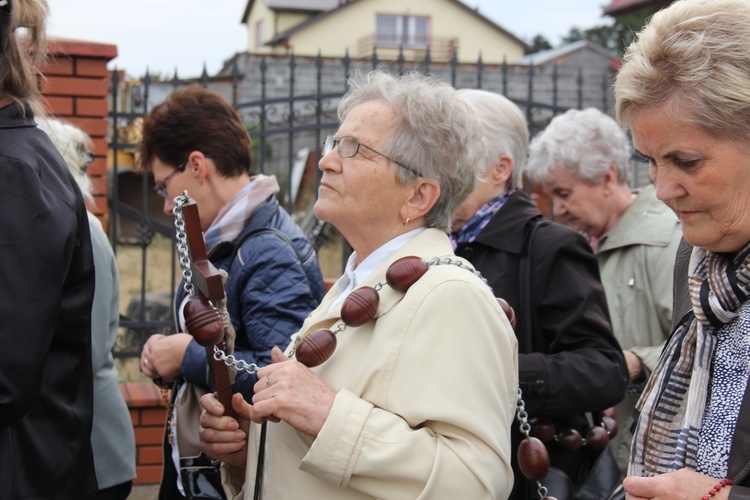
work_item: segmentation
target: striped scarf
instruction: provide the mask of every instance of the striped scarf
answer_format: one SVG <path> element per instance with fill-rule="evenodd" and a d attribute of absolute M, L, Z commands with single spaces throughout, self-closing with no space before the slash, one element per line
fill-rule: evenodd
<path fill-rule="evenodd" d="M 489 222 L 492 218 L 504 205 L 507 201 L 516 191 L 516 189 L 511 189 L 501 194 L 487 202 L 479 209 L 471 220 L 457 233 L 452 233 L 449 235 L 454 251 L 458 243 L 467 242 L 473 242 L 481 231 Z"/>
<path fill-rule="evenodd" d="M 715 254 L 695 246 L 689 264 L 689 291 L 694 317 L 677 328 L 671 337 L 652 374 L 636 407 L 640 414 L 635 427 L 628 476 L 651 476 L 683 468 L 696 470 L 699 436 L 711 380 L 711 367 L 719 330 L 726 324 L 738 318 L 740 305 L 750 297 L 750 242 L 730 260 L 725 254 Z M 750 321 L 741 317 L 740 321 Z"/>

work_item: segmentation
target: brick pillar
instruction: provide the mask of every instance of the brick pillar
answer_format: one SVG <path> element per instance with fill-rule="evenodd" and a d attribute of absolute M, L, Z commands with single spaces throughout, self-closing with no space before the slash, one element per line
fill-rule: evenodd
<path fill-rule="evenodd" d="M 89 166 L 88 174 L 92 182 L 93 203 L 87 202 L 89 210 L 99 217 L 106 229 L 108 217 L 107 149 L 109 78 L 107 63 L 117 56 L 117 49 L 114 45 L 49 37 L 49 60 L 44 69 L 45 77 L 42 82 L 42 92 L 46 100 L 46 106 L 49 113 L 82 129 L 92 138 L 95 161 Z"/>
<path fill-rule="evenodd" d="M 120 388 L 130 412 L 133 424 L 136 442 L 136 470 L 137 476 L 134 481 L 135 485 L 150 484 L 157 484 L 161 481 L 162 469 L 162 446 L 166 415 L 166 403 L 160 390 L 153 383 L 141 382 L 126 382 L 120 384 Z"/>

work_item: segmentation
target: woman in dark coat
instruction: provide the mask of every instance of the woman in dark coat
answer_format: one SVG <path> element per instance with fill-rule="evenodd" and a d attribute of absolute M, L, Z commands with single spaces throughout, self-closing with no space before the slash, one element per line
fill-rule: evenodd
<path fill-rule="evenodd" d="M 570 427 L 582 433 L 588 425 L 584 413 L 604 410 L 622 400 L 627 382 L 627 375 L 623 356 L 612 332 L 596 260 L 588 244 L 581 235 L 561 225 L 549 222 L 539 227 L 534 237 L 530 255 L 531 339 L 525 338 L 523 318 L 520 314 L 520 262 L 525 233 L 543 216 L 525 193 L 520 190 L 522 169 L 528 143 L 527 125 L 522 113 L 513 103 L 500 95 L 485 91 L 464 89 L 458 93 L 474 110 L 483 126 L 488 152 L 483 178 L 478 188 L 454 214 L 452 228 L 457 254 L 469 260 L 488 281 L 496 296 L 505 299 L 515 311 L 518 322 L 515 328 L 519 343 L 519 384 L 529 416 L 551 418 L 558 432 Z M 588 450 L 570 452 L 552 442 L 548 447 L 552 466 L 563 470 L 574 482 Z M 514 452 L 515 487 L 510 499 L 524 499 L 536 492 L 536 483 L 527 482 L 520 473 Z M 512 433 L 513 449 L 517 448 L 522 436 L 516 424 Z"/>
<path fill-rule="evenodd" d="M 70 172 L 46 134 L 36 127 L 32 107 L 38 109 L 37 71 L 44 58 L 44 29 L 47 10 L 43 0 L 11 0 L 0 5 L 0 414 L 0 499 L 70 499 L 90 497 L 97 489 L 90 438 L 92 426 L 93 394 L 90 317 L 94 291 L 94 265 L 86 211 L 82 196 Z M 19 27 L 27 27 L 27 38 L 21 43 L 14 32 Z"/>

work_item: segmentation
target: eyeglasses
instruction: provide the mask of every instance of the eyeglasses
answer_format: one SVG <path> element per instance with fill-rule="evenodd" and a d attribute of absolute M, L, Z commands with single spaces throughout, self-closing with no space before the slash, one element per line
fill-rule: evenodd
<path fill-rule="evenodd" d="M 334 136 L 328 135 L 323 144 L 323 156 L 327 155 L 337 145 L 338 154 L 343 158 L 349 158 L 353 157 L 358 153 L 360 146 L 365 148 L 385 158 L 391 162 L 409 171 L 417 176 L 422 176 L 419 172 L 412 168 L 396 161 L 384 154 L 361 142 L 356 138 L 352 136 L 343 136 L 337 140 Z"/>
<path fill-rule="evenodd" d="M 164 198 L 168 198 L 167 185 L 168 181 L 174 176 L 179 173 L 184 171 L 187 164 L 188 160 L 187 160 L 175 168 L 173 172 L 168 175 L 161 181 L 154 186 L 154 191 L 160 196 Z M 213 154 L 208 154 L 204 153 L 204 158 L 214 158 Z"/>
<path fill-rule="evenodd" d="M 168 181 L 174 176 L 179 173 L 184 171 L 187 164 L 187 160 L 176 167 L 173 172 L 168 175 L 158 183 L 153 188 L 156 193 L 160 196 L 164 198 L 168 198 L 167 185 Z"/>

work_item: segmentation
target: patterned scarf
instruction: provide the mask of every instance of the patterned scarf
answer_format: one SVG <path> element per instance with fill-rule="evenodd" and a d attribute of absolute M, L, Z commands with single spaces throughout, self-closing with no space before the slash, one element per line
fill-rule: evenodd
<path fill-rule="evenodd" d="M 205 235 L 206 247 L 209 253 L 218 243 L 232 241 L 237 238 L 260 206 L 264 204 L 267 198 L 279 192 L 279 186 L 275 176 L 267 176 L 260 174 L 252 177 L 250 183 L 237 193 L 230 202 L 225 205 L 217 215 Z"/>
<path fill-rule="evenodd" d="M 457 244 L 461 242 L 473 242 L 481 231 L 488 223 L 491 219 L 502 207 L 506 202 L 517 190 L 511 189 L 490 200 L 478 210 L 473 218 L 457 233 L 451 233 L 450 238 L 454 251 L 457 247 Z"/>
<path fill-rule="evenodd" d="M 739 317 L 738 307 L 750 297 L 750 243 L 730 259 L 727 255 L 713 253 L 697 247 L 693 249 L 689 265 L 689 290 L 694 318 L 677 328 L 661 356 L 637 405 L 640 414 L 634 434 L 628 476 L 652 476 L 686 467 L 696 471 L 699 436 L 710 387 L 712 361 L 717 342 L 717 335 L 723 326 Z M 750 322 L 750 318 L 739 318 L 739 322 Z"/>

